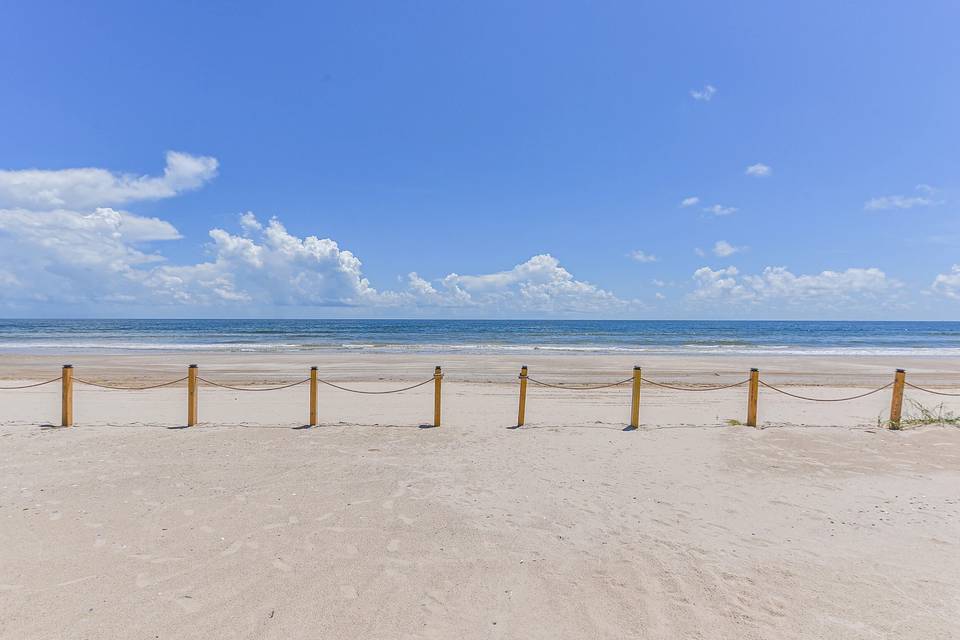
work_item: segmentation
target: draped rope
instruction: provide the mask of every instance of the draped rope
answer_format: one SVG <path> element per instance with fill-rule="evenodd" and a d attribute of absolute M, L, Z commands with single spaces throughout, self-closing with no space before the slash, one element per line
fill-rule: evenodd
<path fill-rule="evenodd" d="M 56 382 L 61 380 L 62 376 L 56 378 L 41 382 L 18 386 L 0 387 L 0 390 L 15 390 L 31 388 L 42 386 Z"/>
<path fill-rule="evenodd" d="M 198 380 L 212 386 L 240 392 L 250 391 L 254 392 L 275 391 L 289 388 L 303 384 L 309 381 L 309 378 L 304 379 L 299 381 L 284 385 L 272 387 L 236 387 L 215 382 L 209 380 L 198 376 Z"/>
<path fill-rule="evenodd" d="M 760 385 L 782 394 L 798 399 L 819 402 L 836 402 L 847 401 L 862 398 L 876 393 L 891 387 L 895 383 L 891 382 L 883 386 L 864 393 L 852 396 L 840 398 L 829 398 L 831 399 L 809 397 L 791 393 L 768 384 L 760 380 Z"/>
<path fill-rule="evenodd" d="M 914 389 L 936 395 L 945 396 L 956 397 L 960 397 L 960 393 L 955 393 L 943 392 L 921 387 L 905 381 L 904 382 L 905 385 Z"/>
<path fill-rule="evenodd" d="M 362 394 L 377 395 L 399 393 L 420 387 L 434 381 L 433 376 L 425 381 L 406 387 L 398 389 L 378 391 L 365 390 L 361 390 L 344 387 L 318 378 L 318 382 L 333 388 L 344 391 L 353 393 Z"/>
<path fill-rule="evenodd" d="M 713 391 L 727 389 L 743 385 L 750 381 L 748 379 L 744 380 L 733 384 L 709 387 L 679 387 L 653 381 L 645 378 L 641 378 L 642 381 L 657 387 L 681 391 Z"/>
<path fill-rule="evenodd" d="M 615 387 L 632 381 L 632 377 L 614 383 L 589 386 L 566 386 L 542 382 L 527 376 L 528 381 L 541 386 L 551 388 L 565 390 L 594 390 Z"/>
<path fill-rule="evenodd" d="M 78 378 L 74 378 L 74 381 L 78 383 L 100 388 L 112 390 L 124 390 L 137 391 L 154 389 L 173 385 L 187 380 L 187 377 L 183 377 L 178 379 L 158 384 L 136 387 L 109 385 L 85 380 Z"/>

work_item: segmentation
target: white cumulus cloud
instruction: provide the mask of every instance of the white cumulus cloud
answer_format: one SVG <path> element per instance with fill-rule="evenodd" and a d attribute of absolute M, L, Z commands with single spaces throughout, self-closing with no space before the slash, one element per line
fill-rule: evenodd
<path fill-rule="evenodd" d="M 578 280 L 551 255 L 541 253 L 509 270 L 477 275 L 463 275 L 452 273 L 440 279 L 435 286 L 412 272 L 408 277 L 408 286 L 405 294 L 411 296 L 415 303 L 443 306 L 481 307 L 488 310 L 505 312 L 520 311 L 529 312 L 586 313 L 625 308 L 629 303 L 618 298 L 612 293 L 585 281 Z"/>
<path fill-rule="evenodd" d="M 193 310 L 207 309 L 262 310 L 286 306 L 325 307 L 458 307 L 485 313 L 546 312 L 593 312 L 624 308 L 631 304 L 588 282 L 576 279 L 552 255 L 540 254 L 505 271 L 475 275 L 450 274 L 433 283 L 411 272 L 400 291 L 377 291 L 363 273 L 361 259 L 331 238 L 291 233 L 277 217 L 262 221 L 250 212 L 239 215 L 238 230 L 211 228 L 204 258 L 174 265 L 159 248 L 182 238 L 176 228 L 167 221 L 111 207 L 111 203 L 166 197 L 197 187 L 216 174 L 217 160 L 170 152 L 163 177 L 137 177 L 96 169 L 2 172 L 0 190 L 0 308 L 35 309 L 56 303 L 59 311 L 72 305 L 100 311 L 110 308 L 154 309 L 160 306 Z"/>
<path fill-rule="evenodd" d="M 657 262 L 658 258 L 654 255 L 638 249 L 630 253 L 629 257 L 635 261 L 642 263 L 648 263 Z"/>
<path fill-rule="evenodd" d="M 772 168 L 769 166 L 762 163 L 757 163 L 747 167 L 745 173 L 746 175 L 756 177 L 766 177 L 772 175 Z"/>
<path fill-rule="evenodd" d="M 166 154 L 166 165 L 162 176 L 141 176 L 114 173 L 103 168 L 80 168 L 57 170 L 0 170 L 0 207 L 35 209 L 81 209 L 104 206 L 114 206 L 141 200 L 153 200 L 171 197 L 183 192 L 198 188 L 216 176 L 218 163 L 215 158 L 190 155 L 186 153 L 171 151 Z"/>
<path fill-rule="evenodd" d="M 389 303 L 392 296 L 376 292 L 362 275 L 360 262 L 351 252 L 340 249 L 335 241 L 310 236 L 302 239 L 291 235 L 277 219 L 261 226 L 251 214 L 246 214 L 245 221 L 256 224 L 246 236 L 234 235 L 220 228 L 209 231 L 211 260 L 187 265 L 172 265 L 160 254 L 146 250 L 143 246 L 153 242 L 176 240 L 181 236 L 169 222 L 101 207 L 89 214 L 68 211 L 34 212 L 19 210 L 0 210 L 0 246 L 5 257 L 2 270 L 15 282 L 0 292 L 0 299 L 9 303 L 48 302 L 76 303 L 129 302 L 144 305 L 171 304 L 207 305 L 241 301 L 267 305 L 349 305 Z"/>
<path fill-rule="evenodd" d="M 203 305 L 234 301 L 247 301 L 266 305 L 289 306 L 355 306 L 395 303 L 396 295 L 378 293 L 363 275 L 360 261 L 352 252 L 340 248 L 334 240 L 313 236 L 299 237 L 290 233 L 278 219 L 273 218 L 263 225 L 250 212 L 240 217 L 244 235 L 236 235 L 219 228 L 210 230 L 212 260 L 187 266 L 162 266 L 155 270 L 148 284 L 178 301 Z"/>
<path fill-rule="evenodd" d="M 920 184 L 915 187 L 916 195 L 890 195 L 875 197 L 866 201 L 864 205 L 864 209 L 874 211 L 878 210 L 901 209 L 908 209 L 919 207 L 935 206 L 944 203 L 933 198 L 935 189 L 925 184 Z"/>
<path fill-rule="evenodd" d="M 726 206 L 718 204 L 715 204 L 709 207 L 706 207 L 702 210 L 705 212 L 710 213 L 716 216 L 723 216 L 730 215 L 734 213 L 738 210 L 736 207 Z"/>
<path fill-rule="evenodd" d="M 794 274 L 784 267 L 767 267 L 758 275 L 741 275 L 735 266 L 715 270 L 708 267 L 697 269 L 693 275 L 695 288 L 691 295 L 691 299 L 736 302 L 755 302 L 775 301 L 780 304 L 826 305 L 856 302 L 889 302 L 892 295 L 903 285 L 876 268 L 850 268 L 843 271 L 824 271 L 818 274 Z"/>
<path fill-rule="evenodd" d="M 133 299 L 141 291 L 144 277 L 150 266 L 163 261 L 163 257 L 144 248 L 151 242 L 175 240 L 180 237 L 176 229 L 168 222 L 107 208 L 98 208 L 88 213 L 61 210 L 34 212 L 22 209 L 0 209 L 0 267 L 7 275 L 8 284 L 0 292 L 0 301 L 39 302 L 58 301 L 68 303 L 96 300 L 111 301 Z"/>
<path fill-rule="evenodd" d="M 960 264 L 954 264 L 950 272 L 937 275 L 932 285 L 932 290 L 945 296 L 954 299 L 960 299 Z"/>
<path fill-rule="evenodd" d="M 689 92 L 693 100 L 710 102 L 717 92 L 717 90 L 713 85 L 707 84 L 701 89 L 694 89 Z"/>
<path fill-rule="evenodd" d="M 719 257 L 728 257 L 743 250 L 745 247 L 735 246 L 724 240 L 718 240 L 715 244 L 712 250 L 714 254 Z"/>
<path fill-rule="evenodd" d="M 680 204 L 680 207 L 688 207 L 696 205 L 700 202 L 700 198 L 695 196 L 691 196 L 683 199 Z"/>

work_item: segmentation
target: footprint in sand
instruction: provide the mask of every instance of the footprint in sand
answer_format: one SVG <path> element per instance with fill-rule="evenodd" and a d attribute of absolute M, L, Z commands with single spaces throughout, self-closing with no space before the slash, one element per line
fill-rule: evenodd
<path fill-rule="evenodd" d="M 390 552 L 394 552 L 398 551 L 400 544 L 399 539 L 393 539 L 388 542 L 387 549 Z"/>
<path fill-rule="evenodd" d="M 175 601 L 186 613 L 193 613 L 197 611 L 201 608 L 201 605 L 188 595 L 177 597 Z"/>
<path fill-rule="evenodd" d="M 63 514 L 60 512 L 55 512 L 51 514 L 50 513 L 49 520 L 52 521 L 56 521 L 61 519 Z"/>
<path fill-rule="evenodd" d="M 382 504 L 382 508 L 385 510 L 392 510 L 394 505 L 394 501 L 392 500 L 385 500 Z"/>
<path fill-rule="evenodd" d="M 243 544 L 240 540 L 234 542 L 225 550 L 221 554 L 221 556 L 227 556 L 232 555 L 239 551 Z"/>
<path fill-rule="evenodd" d="M 349 585 L 340 585 L 339 588 L 342 596 L 347 599 L 358 599 L 358 592 L 355 586 Z"/>
<path fill-rule="evenodd" d="M 89 576 L 83 577 L 71 580 L 64 582 L 58 583 L 57 586 L 60 587 L 68 586 L 80 583 L 98 577 L 95 575 L 91 575 Z"/>
<path fill-rule="evenodd" d="M 443 615 L 446 611 L 446 605 L 442 594 L 437 591 L 430 591 L 426 593 L 427 599 L 420 604 L 434 615 Z"/>
<path fill-rule="evenodd" d="M 286 572 L 293 570 L 291 566 L 279 559 L 278 559 L 273 562 L 273 566 L 279 570 Z"/>

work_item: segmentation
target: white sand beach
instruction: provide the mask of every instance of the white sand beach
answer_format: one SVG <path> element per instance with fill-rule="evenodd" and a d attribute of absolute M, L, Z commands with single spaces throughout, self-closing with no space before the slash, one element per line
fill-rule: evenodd
<path fill-rule="evenodd" d="M 237 386 L 282 384 L 304 378 L 315 363 L 323 379 L 372 391 L 429 379 L 435 364 L 443 365 L 443 426 L 432 429 L 433 384 L 398 395 L 356 395 L 321 386 L 319 426 L 307 429 L 307 387 L 252 394 L 201 385 L 197 427 L 183 428 L 187 398 L 183 385 L 149 391 L 115 391 L 75 385 L 75 428 L 56 428 L 60 410 L 59 385 L 0 392 L 0 638 L 888 638 L 951 638 L 960 634 L 960 428 L 931 425 L 885 430 L 891 390 L 843 403 L 811 403 L 760 389 L 760 429 L 726 424 L 746 417 L 746 387 L 700 393 L 642 387 L 641 428 L 627 432 L 630 386 L 596 392 L 529 387 L 526 425 L 516 430 L 518 360 L 503 357 L 364 354 L 196 354 L 69 357 L 77 378 L 105 384 L 144 385 L 182 377 L 192 361 L 209 380 Z M 899 365 L 915 385 L 960 392 L 960 361 L 950 358 L 742 358 L 646 357 L 643 376 L 674 385 L 723 385 L 744 379 L 750 366 L 759 366 L 763 380 L 797 394 L 835 399 L 888 384 Z M 628 377 L 634 362 L 617 356 L 537 356 L 525 358 L 531 377 L 548 382 L 609 382 Z M 57 377 L 64 356 L 0 356 L 0 387 Z M 908 388 L 906 414 L 917 411 L 910 400 L 960 414 L 960 398 L 933 397 Z"/>

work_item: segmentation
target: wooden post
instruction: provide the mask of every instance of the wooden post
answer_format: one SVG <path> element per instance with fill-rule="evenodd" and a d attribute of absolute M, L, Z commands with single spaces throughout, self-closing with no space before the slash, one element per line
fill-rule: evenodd
<path fill-rule="evenodd" d="M 757 368 L 751 368 L 750 373 L 749 382 L 748 403 L 747 420 L 746 424 L 753 427 L 757 427 L 757 411 L 759 387 L 759 373 Z"/>
<path fill-rule="evenodd" d="M 435 387 L 434 421 L 434 426 L 439 427 L 441 423 L 441 392 L 442 372 L 440 366 L 436 366 L 434 375 Z"/>
<path fill-rule="evenodd" d="M 190 364 L 188 370 L 188 396 L 187 419 L 187 426 L 195 426 L 197 422 L 198 394 L 198 368 L 196 364 Z"/>
<path fill-rule="evenodd" d="M 62 427 L 68 427 L 73 426 L 73 365 L 67 364 L 62 366 Z"/>
<path fill-rule="evenodd" d="M 889 428 L 896 431 L 900 428 L 904 388 L 905 384 L 905 369 L 896 369 L 895 378 L 893 388 L 890 413 Z"/>
<path fill-rule="evenodd" d="M 317 426 L 318 422 L 318 367 L 312 366 L 310 372 L 310 387 L 309 412 L 309 426 Z"/>
<path fill-rule="evenodd" d="M 635 366 L 633 370 L 632 395 L 631 413 L 630 424 L 630 428 L 637 429 L 639 425 L 640 393 L 641 391 L 641 367 Z"/>
<path fill-rule="evenodd" d="M 528 380 L 528 367 L 523 365 L 519 376 L 520 382 L 520 386 L 519 405 L 517 426 L 523 426 L 525 421 L 525 412 L 526 396 Z"/>

